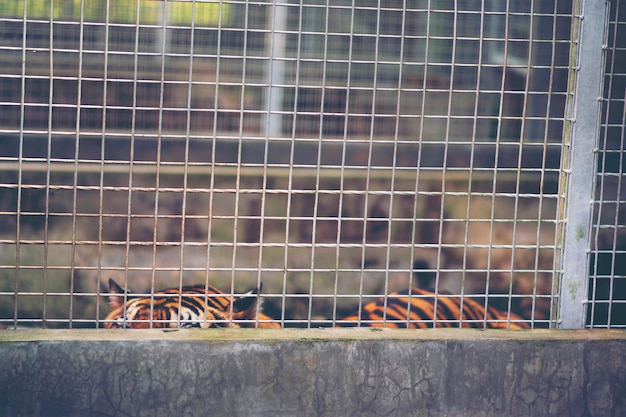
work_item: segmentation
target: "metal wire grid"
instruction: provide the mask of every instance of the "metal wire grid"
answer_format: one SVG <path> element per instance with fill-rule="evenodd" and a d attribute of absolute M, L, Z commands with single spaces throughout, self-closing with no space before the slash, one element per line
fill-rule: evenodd
<path fill-rule="evenodd" d="M 97 325 L 107 312 L 104 284 L 110 275 L 134 291 L 147 293 L 192 282 L 207 282 L 236 295 L 263 284 L 265 311 L 286 326 L 332 325 L 372 299 L 422 283 L 521 313 L 534 327 L 553 327 L 556 295 L 555 261 L 560 255 L 561 157 L 570 64 L 570 26 L 575 16 L 570 2 L 409 2 L 314 2 L 292 3 L 240 2 L 206 3 L 196 2 L 100 2 L 102 14 L 91 11 L 92 4 L 78 1 L 70 13 L 61 2 L 50 2 L 48 12 L 26 0 L 23 7 L 6 8 L 2 18 L 2 53 L 16 58 L 3 62 L 1 131 L 3 211 L 1 321 L 10 326 L 80 327 Z M 186 6 L 189 19 L 179 18 L 182 5 Z"/>
<path fill-rule="evenodd" d="M 596 193 L 593 202 L 593 214 L 591 234 L 590 275 L 586 324 L 590 327 L 603 327 L 622 328 L 626 327 L 626 289 L 624 278 L 626 271 L 623 259 L 626 252 L 623 215 L 624 211 L 623 183 L 624 171 L 624 129 L 626 121 L 624 110 L 624 86 L 625 72 L 624 61 L 626 46 L 624 39 L 625 11 L 617 1 L 610 2 L 606 47 L 603 52 L 605 64 L 604 87 L 602 98 L 601 126 L 597 149 L 598 157 L 597 172 L 595 183 Z"/>

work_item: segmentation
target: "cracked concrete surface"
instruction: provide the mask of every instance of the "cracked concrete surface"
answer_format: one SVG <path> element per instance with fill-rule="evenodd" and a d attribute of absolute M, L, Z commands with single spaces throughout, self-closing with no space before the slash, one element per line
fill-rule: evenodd
<path fill-rule="evenodd" d="M 141 332 L 67 331 L 63 333 L 43 332 L 36 336 L 9 331 L 0 336 L 0 416 L 204 416 L 215 415 L 244 416 L 481 416 L 626 416 L 626 332 L 585 331 L 575 332 L 434 332 L 412 331 L 375 333 L 359 330 L 351 332 L 317 331 L 242 331 L 210 332 L 204 331 L 166 333 L 155 331 Z"/>

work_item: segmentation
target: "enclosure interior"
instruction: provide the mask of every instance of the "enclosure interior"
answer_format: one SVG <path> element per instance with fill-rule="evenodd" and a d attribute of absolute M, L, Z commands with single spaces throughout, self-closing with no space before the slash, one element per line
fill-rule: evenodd
<path fill-rule="evenodd" d="M 555 327 L 567 186 L 568 105 L 572 92 L 577 2 L 560 0 L 551 2 L 479 0 L 449 1 L 227 1 L 0 1 L 0 177 L 0 323 L 8 327 L 99 328 L 108 312 L 108 278 L 139 295 L 195 283 L 211 284 L 233 297 L 262 287 L 263 312 L 285 327 L 333 326 L 377 298 L 414 287 L 452 293 L 520 315 L 532 328 Z M 590 299 L 617 312 L 616 290 L 622 263 L 614 262 L 624 250 L 619 216 L 623 141 L 623 51 L 619 49 L 618 2 L 611 2 L 612 16 L 597 182 L 591 257 Z M 595 325 L 607 325 L 599 304 L 588 317 Z M 598 284 L 609 283 L 605 298 Z"/>
<path fill-rule="evenodd" d="M 593 200 L 593 213 L 590 245 L 587 326 L 599 328 L 626 328 L 626 236 L 625 223 L 626 205 L 625 198 L 626 194 L 624 176 L 626 169 L 626 163 L 623 156 L 626 119 L 624 104 L 626 80 L 626 39 L 624 35 L 626 28 L 626 7 L 620 7 L 619 1 L 610 1 L 604 54 L 605 67 L 601 100 L 600 129 L 597 144 L 597 174 L 595 180 L 595 194 Z"/>

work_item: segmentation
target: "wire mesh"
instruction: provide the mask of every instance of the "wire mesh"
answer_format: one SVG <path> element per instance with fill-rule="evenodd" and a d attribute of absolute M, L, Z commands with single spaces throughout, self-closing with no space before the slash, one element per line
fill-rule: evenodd
<path fill-rule="evenodd" d="M 447 292 L 521 316 L 530 327 L 554 327 L 559 272 L 556 266 L 563 249 L 559 232 L 562 223 L 564 134 L 572 58 L 572 23 L 577 17 L 572 1 L 320 1 L 67 1 L 0 1 L 0 188 L 0 322 L 9 327 L 101 327 L 108 312 L 108 279 L 155 301 L 155 291 L 196 283 L 209 284 L 236 298 L 262 286 L 263 312 L 285 327 L 333 326 L 378 298 L 414 287 L 434 290 L 442 307 Z M 478 325 L 499 321 L 485 316 Z"/>
<path fill-rule="evenodd" d="M 624 81 L 625 72 L 624 61 L 626 46 L 623 35 L 626 19 L 624 7 L 620 7 L 619 2 L 613 0 L 610 4 L 606 46 L 603 52 L 605 64 L 604 86 L 602 98 L 601 125 L 597 150 L 597 174 L 595 179 L 596 191 L 593 201 L 593 211 L 589 270 L 590 274 L 588 296 L 587 327 L 603 327 L 622 328 L 626 327 L 626 271 L 623 259 L 626 252 L 624 229 L 624 198 L 622 193 L 624 172 L 624 131 L 626 120 L 624 110 Z"/>

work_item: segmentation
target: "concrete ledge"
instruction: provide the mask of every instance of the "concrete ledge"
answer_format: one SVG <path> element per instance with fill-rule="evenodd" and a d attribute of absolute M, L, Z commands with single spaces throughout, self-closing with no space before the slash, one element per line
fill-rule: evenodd
<path fill-rule="evenodd" d="M 71 331 L 4 331 L 0 333 L 0 416 L 205 416 L 222 414 L 232 416 L 376 416 L 380 415 L 427 416 L 626 416 L 626 330 L 561 331 L 393 330 L 373 331 L 368 329 L 280 330 L 230 329 L 226 330 L 132 331 L 75 330 Z"/>

